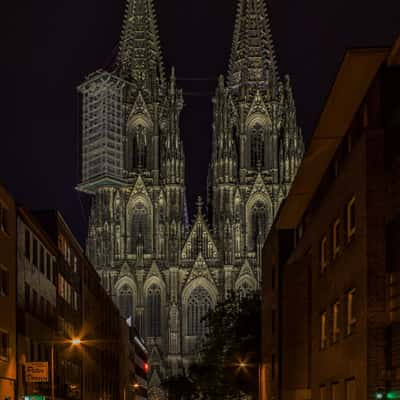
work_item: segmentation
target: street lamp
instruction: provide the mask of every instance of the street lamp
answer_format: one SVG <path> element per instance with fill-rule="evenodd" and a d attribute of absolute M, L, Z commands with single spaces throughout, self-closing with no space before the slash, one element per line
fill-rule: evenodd
<path fill-rule="evenodd" d="M 51 341 L 51 391 L 51 400 L 55 400 L 55 387 L 54 368 L 54 347 L 55 343 L 60 343 L 55 341 Z M 80 338 L 72 338 L 74 339 L 64 341 L 61 343 L 71 343 L 73 347 L 74 346 L 78 346 L 82 343 Z"/>
<path fill-rule="evenodd" d="M 71 340 L 71 344 L 74 346 L 80 345 L 81 343 L 81 339 L 79 338 L 74 338 Z"/>

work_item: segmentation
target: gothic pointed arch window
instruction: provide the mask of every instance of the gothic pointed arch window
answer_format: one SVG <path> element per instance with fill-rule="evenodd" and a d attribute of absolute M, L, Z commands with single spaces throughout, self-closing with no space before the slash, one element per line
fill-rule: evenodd
<path fill-rule="evenodd" d="M 237 223 L 235 226 L 234 236 L 235 250 L 235 256 L 239 258 L 241 254 L 241 230 L 240 223 Z"/>
<path fill-rule="evenodd" d="M 132 253 L 136 253 L 136 251 L 138 244 L 143 244 L 143 248 L 146 253 L 150 250 L 150 215 L 148 208 L 141 202 L 139 202 L 134 205 L 132 212 Z"/>
<path fill-rule="evenodd" d="M 140 125 L 135 126 L 134 139 L 134 150 L 133 154 L 135 167 L 140 169 L 142 168 L 146 168 L 146 132 L 144 126 Z"/>
<path fill-rule="evenodd" d="M 201 286 L 199 286 L 192 291 L 188 300 L 188 317 L 187 315 L 188 327 L 187 325 L 188 336 L 195 336 L 199 337 L 204 336 L 207 331 L 207 327 L 205 322 L 203 319 L 208 312 L 212 307 L 212 301 L 208 291 Z"/>
<path fill-rule="evenodd" d="M 147 292 L 147 301 L 148 323 L 148 331 L 150 337 L 161 337 L 161 290 L 159 286 L 153 283 L 149 288 Z"/>
<path fill-rule="evenodd" d="M 133 290 L 129 285 L 125 284 L 118 290 L 118 301 L 119 307 L 121 314 L 124 318 L 134 317 L 134 303 Z"/>
<path fill-rule="evenodd" d="M 261 201 L 257 201 L 253 206 L 251 210 L 251 233 L 250 244 L 251 250 L 255 251 L 258 240 L 264 241 L 265 237 L 265 233 L 267 228 L 268 219 L 267 210 L 265 204 Z"/>
<path fill-rule="evenodd" d="M 244 281 L 239 287 L 238 291 L 239 295 L 239 298 L 242 299 L 248 296 L 253 289 L 251 285 L 250 285 L 248 281 Z"/>
<path fill-rule="evenodd" d="M 141 123 L 133 125 L 129 128 L 128 139 L 128 152 L 127 157 L 128 165 L 131 170 L 144 169 L 147 165 L 146 161 L 147 159 L 147 128 Z"/>
<path fill-rule="evenodd" d="M 257 123 L 250 128 L 250 165 L 252 169 L 264 168 L 265 160 L 265 129 L 261 124 Z"/>

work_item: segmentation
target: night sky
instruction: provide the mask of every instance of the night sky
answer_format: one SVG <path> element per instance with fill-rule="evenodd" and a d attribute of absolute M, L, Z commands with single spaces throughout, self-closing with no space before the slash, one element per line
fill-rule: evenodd
<path fill-rule="evenodd" d="M 76 86 L 82 82 L 87 74 L 111 64 L 119 39 L 125 0 L 31 0 L 31 5 L 10 1 L 3 5 L 1 66 L 5 69 L 2 76 L 6 78 L 2 88 L 2 120 L 0 135 L 0 182 L 4 183 L 20 202 L 33 209 L 56 208 L 60 210 L 80 240 L 85 239 L 88 213 L 88 200 L 73 189 L 79 181 L 79 103 Z M 298 120 L 306 138 L 310 136 L 346 48 L 351 47 L 390 46 L 400 32 L 400 0 L 269 0 L 269 11 L 281 75 L 290 74 L 294 89 L 298 113 Z M 184 89 L 186 105 L 183 114 L 182 129 L 186 154 L 187 186 L 190 211 L 193 212 L 195 198 L 199 194 L 204 196 L 210 151 L 212 112 L 211 98 L 214 92 L 217 75 L 226 72 L 231 45 L 237 0 L 155 0 L 163 56 L 167 72 L 175 64 L 179 85 Z"/>

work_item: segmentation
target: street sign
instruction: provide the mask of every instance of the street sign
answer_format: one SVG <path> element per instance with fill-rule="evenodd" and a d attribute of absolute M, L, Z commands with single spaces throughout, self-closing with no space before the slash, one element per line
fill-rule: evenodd
<path fill-rule="evenodd" d="M 27 383 L 42 382 L 48 382 L 48 363 L 46 362 L 26 362 L 25 365 L 25 378 Z M 38 399 L 33 399 L 36 400 Z"/>

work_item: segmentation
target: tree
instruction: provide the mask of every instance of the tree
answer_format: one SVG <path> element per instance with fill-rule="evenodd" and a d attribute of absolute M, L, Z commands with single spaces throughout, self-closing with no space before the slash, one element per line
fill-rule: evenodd
<path fill-rule="evenodd" d="M 195 400 L 197 397 L 197 390 L 194 382 L 189 378 L 185 375 L 181 375 L 177 376 L 172 376 L 163 381 L 161 385 L 162 389 L 166 392 L 168 396 L 168 400 Z"/>
<path fill-rule="evenodd" d="M 210 400 L 219 399 L 227 399 L 231 400 L 242 399 L 245 395 L 257 398 L 258 378 L 258 370 L 260 350 L 260 319 L 261 301 L 259 292 L 253 292 L 246 296 L 241 297 L 234 293 L 230 294 L 227 299 L 221 302 L 205 316 L 205 322 L 209 330 L 200 347 L 199 360 L 191 366 L 189 377 L 194 384 L 191 388 L 196 391 L 199 398 Z"/>

